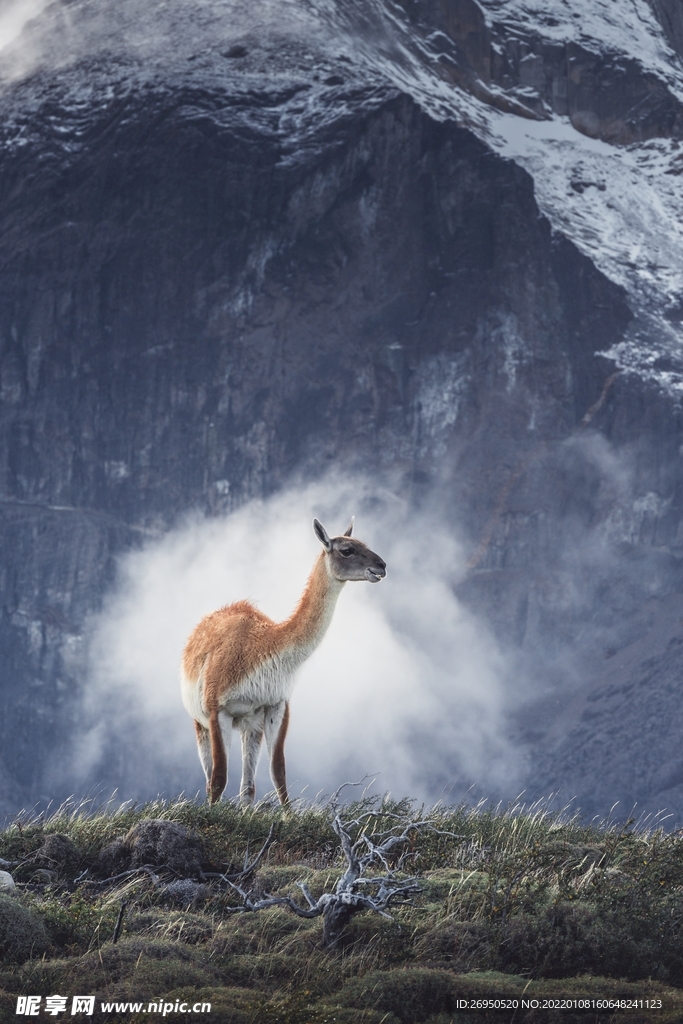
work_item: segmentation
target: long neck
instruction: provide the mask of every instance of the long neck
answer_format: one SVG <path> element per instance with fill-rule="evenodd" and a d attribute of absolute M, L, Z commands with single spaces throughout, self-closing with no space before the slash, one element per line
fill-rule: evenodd
<path fill-rule="evenodd" d="M 321 553 L 313 568 L 305 589 L 293 614 L 278 627 L 286 635 L 287 645 L 309 653 L 319 644 L 331 621 L 338 597 L 345 583 L 331 576 L 328 570 L 325 554 Z"/>

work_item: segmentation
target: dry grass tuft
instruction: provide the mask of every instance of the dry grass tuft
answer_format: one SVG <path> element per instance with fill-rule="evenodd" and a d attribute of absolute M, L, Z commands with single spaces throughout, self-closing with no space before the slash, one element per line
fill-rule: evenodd
<path fill-rule="evenodd" d="M 50 816 L 19 819 L 0 834 L 0 857 L 11 862 L 18 885 L 11 895 L 0 895 L 0 1012 L 13 1017 L 18 993 L 90 992 L 100 998 L 148 1001 L 177 994 L 211 1002 L 213 1018 L 237 1024 L 447 1024 L 459 1021 L 456 998 L 518 997 L 524 992 L 543 998 L 662 998 L 664 1007 L 657 1021 L 683 1020 L 683 840 L 656 827 L 591 823 L 550 813 L 543 806 L 419 808 L 406 801 L 364 799 L 350 806 L 345 816 L 371 835 L 411 820 L 428 820 L 434 827 L 410 835 L 401 872 L 420 875 L 421 893 L 386 919 L 364 912 L 352 919 L 335 950 L 321 948 L 321 921 L 298 918 L 283 907 L 236 914 L 240 900 L 219 875 L 242 870 L 273 830 L 274 842 L 248 884 L 253 898 L 292 895 L 302 906 L 301 882 L 315 898 L 332 890 L 344 866 L 328 805 L 301 805 L 285 811 L 267 802 L 245 811 L 231 802 L 211 807 L 182 799 L 136 807 L 127 805 L 96 810 L 84 804 L 66 804 Z M 124 901 L 123 927 L 118 943 L 111 940 Z M 627 1017 L 632 1024 L 649 1021 L 636 1007 Z M 615 1018 L 606 1009 L 590 1018 L 599 1024 Z M 552 1021 L 554 1016 L 537 1014 L 517 1020 Z M 466 1020 L 500 1020 L 483 1012 Z M 573 1014 L 563 1011 L 562 1024 L 572 1024 Z"/>

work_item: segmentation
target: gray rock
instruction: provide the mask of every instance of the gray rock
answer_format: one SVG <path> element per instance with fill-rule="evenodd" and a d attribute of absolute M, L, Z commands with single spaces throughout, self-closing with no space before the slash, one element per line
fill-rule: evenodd
<path fill-rule="evenodd" d="M 13 877 L 9 872 L 0 869 L 0 893 L 7 893 L 12 891 L 17 887 Z"/>

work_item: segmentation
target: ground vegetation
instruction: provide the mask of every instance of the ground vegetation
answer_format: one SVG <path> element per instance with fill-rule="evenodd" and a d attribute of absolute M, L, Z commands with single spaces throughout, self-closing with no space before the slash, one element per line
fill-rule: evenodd
<path fill-rule="evenodd" d="M 246 810 L 228 801 L 211 807 L 189 799 L 100 808 L 66 804 L 53 814 L 18 817 L 0 833 L 0 867 L 12 874 L 17 887 L 0 895 L 0 1016 L 14 1020 L 18 995 L 89 992 L 101 1000 L 152 1002 L 160 997 L 212 1003 L 212 1019 L 235 1024 L 440 1024 L 503 1019 L 497 1008 L 463 1009 L 462 1000 L 517 1000 L 511 1020 L 541 1022 L 587 1020 L 576 1000 L 593 1000 L 591 1021 L 669 1022 L 683 1020 L 683 837 L 651 823 L 590 823 L 536 806 L 423 808 L 405 800 L 364 797 L 352 803 L 300 804 L 285 810 L 267 800 Z M 323 910 L 329 906 L 352 906 L 352 912 L 336 916 L 332 930 Z M 136 1021 L 136 1015 L 111 1012 L 107 1019 Z"/>

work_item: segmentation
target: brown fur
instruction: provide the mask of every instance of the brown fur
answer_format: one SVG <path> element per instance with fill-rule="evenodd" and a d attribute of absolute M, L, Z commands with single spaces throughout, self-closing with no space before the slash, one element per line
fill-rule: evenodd
<path fill-rule="evenodd" d="M 289 801 L 286 783 L 286 770 L 284 752 L 284 745 L 289 723 L 289 704 L 287 701 L 279 732 L 274 747 L 271 762 L 271 768 L 275 785 L 281 804 L 286 805 Z"/>
<path fill-rule="evenodd" d="M 195 629 L 188 640 L 183 655 L 183 668 L 188 679 L 197 680 L 204 668 L 204 700 L 208 713 L 220 707 L 222 697 L 238 687 L 240 682 L 271 657 L 311 640 L 320 624 L 322 606 L 328 594 L 331 582 L 325 569 L 325 556 L 322 552 L 314 566 L 298 605 L 293 614 L 285 621 L 276 623 L 246 600 L 238 601 L 206 616 Z"/>
<path fill-rule="evenodd" d="M 220 715 L 225 716 L 225 729 L 237 725 L 242 733 L 243 777 L 241 795 L 246 802 L 254 797 L 253 777 L 264 728 L 271 756 L 271 776 L 281 802 L 287 803 L 284 744 L 289 722 L 289 697 L 292 673 L 318 644 L 330 622 L 334 606 L 345 581 L 367 579 L 375 582 L 385 576 L 385 562 L 358 540 L 350 540 L 351 526 L 345 535 L 331 540 L 316 520 L 313 526 L 324 548 L 314 566 L 297 607 L 289 618 L 277 624 L 247 601 L 236 602 L 204 617 L 188 639 L 183 655 L 184 701 L 194 720 L 201 760 L 207 775 L 207 789 L 211 803 L 219 799 L 227 782 L 228 765 Z M 208 765 L 209 742 L 211 758 L 210 773 Z"/>

